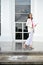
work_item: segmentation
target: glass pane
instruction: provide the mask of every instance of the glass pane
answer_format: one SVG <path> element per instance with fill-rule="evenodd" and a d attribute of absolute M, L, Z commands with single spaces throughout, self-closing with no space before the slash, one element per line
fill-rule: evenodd
<path fill-rule="evenodd" d="M 29 14 L 15 14 L 15 21 L 18 22 L 26 22 L 27 20 L 27 15 Z"/>
<path fill-rule="evenodd" d="M 31 9 L 30 5 L 15 5 L 15 13 L 30 13 L 30 7 Z"/>
<path fill-rule="evenodd" d="M 17 23 L 15 24 L 16 28 L 15 27 L 16 31 L 17 32 L 22 32 L 22 23 Z"/>
<path fill-rule="evenodd" d="M 29 33 L 23 33 L 23 39 L 27 39 L 29 35 Z"/>
<path fill-rule="evenodd" d="M 15 46 L 15 50 L 21 50 L 22 48 L 22 43 L 18 42 L 20 43 L 16 43 Z"/>
<path fill-rule="evenodd" d="M 16 4 L 19 5 L 17 4 L 22 5 L 27 5 L 31 4 L 31 0 L 15 0 L 15 4 Z"/>
<path fill-rule="evenodd" d="M 16 33 L 16 35 L 15 33 L 16 37 L 15 35 L 16 39 L 22 39 L 22 33 Z"/>
<path fill-rule="evenodd" d="M 28 30 L 25 22 L 23 25 L 23 32 L 28 32 Z"/>

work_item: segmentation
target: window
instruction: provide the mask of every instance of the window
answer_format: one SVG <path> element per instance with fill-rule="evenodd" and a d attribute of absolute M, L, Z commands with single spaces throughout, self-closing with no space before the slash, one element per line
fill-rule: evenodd
<path fill-rule="evenodd" d="M 31 5 L 30 7 L 31 3 L 31 0 L 15 0 L 15 21 L 18 22 L 26 22 L 27 18 L 27 14 L 29 14 L 31 10 Z"/>
<path fill-rule="evenodd" d="M 15 40 L 22 40 L 22 41 L 27 39 L 29 35 L 28 31 L 26 26 L 27 16 L 31 11 L 31 0 L 15 0 Z"/>

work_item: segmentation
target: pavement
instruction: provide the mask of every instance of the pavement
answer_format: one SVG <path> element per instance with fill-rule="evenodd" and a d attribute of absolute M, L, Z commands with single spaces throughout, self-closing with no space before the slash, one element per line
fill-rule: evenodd
<path fill-rule="evenodd" d="M 8 43 L 4 42 L 2 42 L 0 46 L 1 46 L 0 52 L 43 52 L 43 42 L 33 42 L 32 45 L 34 49 L 30 50 L 28 48 L 24 50 L 22 46 L 23 46 L 23 43 L 14 43 L 14 42 L 10 44 L 11 43 L 6 42 Z"/>
<path fill-rule="evenodd" d="M 32 45 L 33 49 L 32 50 L 28 50 L 30 49 L 28 48 L 24 50 L 23 48 L 21 49 L 18 49 L 19 47 L 19 44 L 17 49 L 16 51 L 15 49 L 16 53 L 17 51 L 20 52 L 18 51 L 25 52 L 43 52 L 43 42 L 33 42 Z M 14 53 L 14 49 L 13 51 Z M 21 48 L 21 45 L 20 47 Z"/>
<path fill-rule="evenodd" d="M 0 55 L 0 64 L 43 64 L 43 55 Z"/>
<path fill-rule="evenodd" d="M 34 42 L 33 44 L 33 48 L 35 48 L 31 50 L 27 49 L 24 50 L 24 49 L 15 50 L 14 52 L 14 50 L 6 52 L 0 52 L 0 63 L 3 64 L 3 63 L 6 64 L 6 63 L 9 64 L 35 64 L 33 65 L 38 64 L 43 64 L 43 43 L 41 42 Z"/>

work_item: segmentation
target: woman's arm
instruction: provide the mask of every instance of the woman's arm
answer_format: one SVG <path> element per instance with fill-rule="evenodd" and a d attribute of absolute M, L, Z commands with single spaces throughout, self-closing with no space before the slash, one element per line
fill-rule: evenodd
<path fill-rule="evenodd" d="M 33 23 L 32 28 L 33 26 L 33 28 L 37 26 L 37 24 Z"/>

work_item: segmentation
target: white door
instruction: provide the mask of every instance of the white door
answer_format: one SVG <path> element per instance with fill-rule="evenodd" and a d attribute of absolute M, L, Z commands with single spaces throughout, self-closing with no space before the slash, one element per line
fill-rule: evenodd
<path fill-rule="evenodd" d="M 27 30 L 26 23 L 28 15 L 31 11 L 31 0 L 15 0 L 15 41 L 16 49 L 22 49 L 22 45 L 26 39 L 27 39 L 29 35 Z"/>

